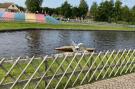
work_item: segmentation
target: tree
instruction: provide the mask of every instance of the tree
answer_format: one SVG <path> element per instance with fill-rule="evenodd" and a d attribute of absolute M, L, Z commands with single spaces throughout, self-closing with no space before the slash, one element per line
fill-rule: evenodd
<path fill-rule="evenodd" d="M 98 6 L 96 2 L 93 2 L 93 3 L 90 9 L 90 13 L 94 20 L 95 20 L 96 14 L 97 16 Z"/>
<path fill-rule="evenodd" d="M 72 17 L 79 17 L 79 9 L 77 7 L 73 7 L 72 10 Z"/>
<path fill-rule="evenodd" d="M 85 0 L 81 0 L 79 6 L 79 12 L 80 14 L 78 15 L 84 19 L 86 17 L 88 10 L 89 7 L 88 6 Z"/>
<path fill-rule="evenodd" d="M 41 6 L 43 2 L 43 0 L 26 0 L 26 2 L 25 3 L 28 11 L 34 13 L 38 11 L 39 12 L 41 12 Z"/>
<path fill-rule="evenodd" d="M 128 6 L 124 6 L 122 9 L 122 21 L 129 22 L 130 22 L 132 18 L 130 17 L 132 17 L 130 12 L 130 8 L 129 10 Z"/>
<path fill-rule="evenodd" d="M 66 18 L 70 18 L 72 15 L 71 10 L 72 12 L 71 7 L 71 6 L 66 0 L 63 5 L 62 3 L 62 5 L 60 11 L 61 15 L 62 15 Z"/>
<path fill-rule="evenodd" d="M 107 3 L 109 3 L 109 7 L 107 8 L 111 11 L 109 12 L 108 13 L 108 22 L 110 22 L 114 21 L 114 15 L 115 17 L 114 10 L 114 0 L 111 0 Z"/>
<path fill-rule="evenodd" d="M 61 10 L 60 12 L 61 8 L 62 7 L 58 7 L 54 9 L 54 14 L 59 15 L 61 15 Z"/>
<path fill-rule="evenodd" d="M 115 22 L 116 22 L 122 19 L 121 15 L 122 17 L 122 2 L 120 0 L 116 0 L 114 9 L 114 13 L 115 17 L 113 18 L 115 18 Z"/>
<path fill-rule="evenodd" d="M 104 1 L 106 2 L 102 2 L 98 8 L 97 15 L 96 16 L 96 20 L 99 21 L 104 21 L 111 22 L 113 18 L 114 14 L 113 16 L 114 10 L 114 6 L 113 1 Z"/>
<path fill-rule="evenodd" d="M 135 6 L 133 6 L 132 10 L 131 8 L 132 20 L 131 19 L 132 23 L 135 23 Z"/>
<path fill-rule="evenodd" d="M 54 13 L 54 9 L 52 8 L 51 8 L 46 7 L 42 8 L 43 12 L 49 15 L 55 14 Z"/>

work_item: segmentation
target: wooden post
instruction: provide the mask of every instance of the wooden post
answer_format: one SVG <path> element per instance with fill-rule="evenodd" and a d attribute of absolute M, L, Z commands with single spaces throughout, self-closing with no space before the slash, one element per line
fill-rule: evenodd
<path fill-rule="evenodd" d="M 93 61 L 93 56 L 90 60 L 90 62 L 89 69 L 92 65 Z M 92 76 L 92 70 L 90 70 L 89 74 L 89 78 L 88 79 Z"/>
<path fill-rule="evenodd" d="M 45 63 L 45 73 L 48 68 L 48 60 L 47 60 L 43 63 Z M 45 81 L 45 88 L 46 86 L 48 81 L 47 78 L 47 74 L 46 72 Z M 42 59 L 43 59 L 43 58 L 42 57 Z"/>

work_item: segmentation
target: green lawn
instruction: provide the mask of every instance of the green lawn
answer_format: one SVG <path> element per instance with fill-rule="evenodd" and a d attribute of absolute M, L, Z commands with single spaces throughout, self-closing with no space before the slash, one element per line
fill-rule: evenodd
<path fill-rule="evenodd" d="M 44 29 L 42 28 L 47 29 L 65 29 L 70 30 L 68 29 L 75 30 L 118 30 L 122 31 L 120 30 L 125 31 L 125 30 L 128 31 L 134 31 L 135 29 L 135 28 L 131 28 L 126 26 L 115 26 L 101 25 L 86 24 L 74 23 L 62 23 L 57 25 L 47 24 L 33 23 L 29 23 L 15 22 L 1 22 L 0 25 L 0 31 L 8 30 L 12 29 L 13 30 L 20 29 L 18 30 L 29 28 L 34 28 L 32 29 L 37 28 L 39 28 Z"/>

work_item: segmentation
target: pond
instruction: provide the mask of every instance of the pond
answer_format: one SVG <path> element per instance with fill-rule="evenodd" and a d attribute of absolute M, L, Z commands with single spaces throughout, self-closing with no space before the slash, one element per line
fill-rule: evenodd
<path fill-rule="evenodd" d="M 26 31 L 22 31 L 6 32 L 1 32 L 0 35 L 0 57 L 11 57 L 11 56 L 15 57 L 22 56 L 42 56 L 54 54 L 58 53 L 58 51 L 54 50 L 55 48 L 67 45 L 70 45 L 72 40 L 78 43 L 83 43 L 87 46 L 86 47 L 96 48 L 97 51 L 110 50 L 117 49 L 115 50 L 122 49 L 134 49 L 135 47 L 135 32 L 123 32 L 117 31 L 119 32 L 113 31 L 77 31 L 55 30 L 30 30 Z"/>

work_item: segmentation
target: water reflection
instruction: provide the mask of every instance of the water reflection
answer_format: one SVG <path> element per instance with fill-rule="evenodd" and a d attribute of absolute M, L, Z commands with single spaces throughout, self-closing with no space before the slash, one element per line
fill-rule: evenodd
<path fill-rule="evenodd" d="M 107 31 L 99 32 L 96 31 L 92 33 L 94 33 L 93 37 L 94 35 L 94 42 L 95 48 L 98 48 L 96 49 L 101 51 L 104 50 L 109 50 L 107 49 L 111 50 L 116 49 L 116 45 L 115 45 L 117 41 L 118 34 L 115 32 L 107 32 L 109 31 L 105 32 Z"/>
<path fill-rule="evenodd" d="M 33 31 L 29 31 L 31 32 L 28 31 L 26 34 L 26 38 L 28 43 L 29 50 L 28 48 L 29 54 L 29 56 L 33 56 L 33 55 L 37 56 L 41 56 L 38 54 L 42 54 L 42 46 L 40 45 L 41 43 L 40 44 L 41 40 L 41 31 L 37 30 Z"/>
<path fill-rule="evenodd" d="M 42 56 L 54 54 L 59 52 L 53 50 L 57 47 L 63 46 L 66 45 L 70 45 L 72 40 L 78 43 L 83 43 L 87 46 L 85 47 L 93 47 L 97 49 L 99 51 L 101 50 L 126 49 L 132 48 L 133 50 L 135 47 L 135 39 L 134 41 L 135 36 L 135 32 L 122 32 L 104 31 L 66 31 L 58 30 L 60 31 L 54 30 L 53 31 L 47 30 L 32 30 L 30 31 L 12 32 L 8 32 L 0 33 L 0 56 L 4 57 L 17 56 Z"/>

